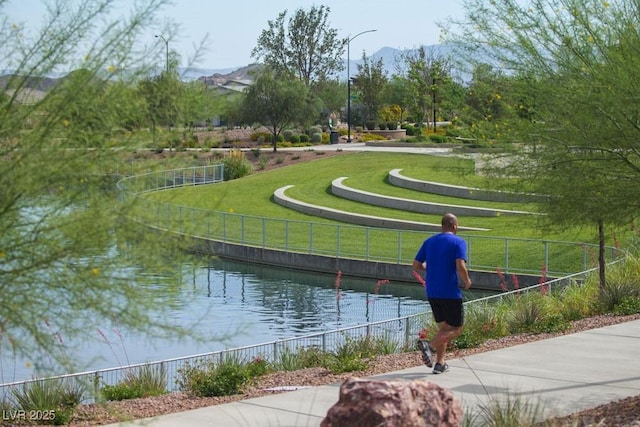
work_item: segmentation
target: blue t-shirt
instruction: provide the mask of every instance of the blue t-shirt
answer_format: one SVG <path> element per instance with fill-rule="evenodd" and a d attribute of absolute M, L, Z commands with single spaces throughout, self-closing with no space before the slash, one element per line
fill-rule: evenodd
<path fill-rule="evenodd" d="M 426 261 L 426 293 L 428 298 L 439 298 L 462 299 L 462 292 L 458 285 L 459 281 L 456 264 L 456 259 L 462 259 L 466 261 L 466 244 L 465 240 L 451 233 L 440 233 L 429 238 L 424 241 L 415 258 L 418 262 L 422 263 Z"/>

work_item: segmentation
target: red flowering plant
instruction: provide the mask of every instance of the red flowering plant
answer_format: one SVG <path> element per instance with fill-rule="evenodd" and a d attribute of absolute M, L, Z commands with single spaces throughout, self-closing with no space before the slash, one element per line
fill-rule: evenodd
<path fill-rule="evenodd" d="M 543 295 L 547 295 L 549 288 L 547 284 L 546 286 L 547 278 L 547 269 L 546 265 L 542 264 L 542 270 L 540 280 L 539 282 L 540 286 L 540 291 Z"/>
<path fill-rule="evenodd" d="M 501 270 L 501 268 L 499 267 L 497 267 L 497 273 L 499 280 L 499 285 L 501 289 L 503 292 L 507 292 L 508 290 L 507 284 L 505 276 Z"/>
<path fill-rule="evenodd" d="M 336 290 L 336 300 L 338 301 L 341 299 L 342 295 L 341 291 L 340 290 L 341 280 L 342 272 L 339 270 L 337 273 L 336 278 L 334 284 L 334 286 Z"/>
<path fill-rule="evenodd" d="M 500 289 L 504 292 L 508 292 L 509 290 L 508 282 L 506 277 L 499 266 L 497 268 L 497 274 L 498 276 Z M 511 274 L 511 281 L 513 286 L 513 290 L 519 290 L 520 288 L 519 284 L 519 280 L 516 274 Z M 515 293 L 518 294 L 520 293 Z"/>

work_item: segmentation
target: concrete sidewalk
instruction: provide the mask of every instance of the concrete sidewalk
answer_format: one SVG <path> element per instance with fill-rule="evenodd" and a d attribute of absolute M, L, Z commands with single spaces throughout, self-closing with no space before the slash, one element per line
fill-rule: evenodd
<path fill-rule="evenodd" d="M 387 380 L 427 380 L 450 389 L 461 402 L 465 413 L 478 413 L 478 408 L 494 399 L 518 398 L 523 402 L 542 406 L 546 418 L 573 413 L 624 398 L 640 394 L 640 320 L 620 324 L 483 353 L 449 361 L 450 371 L 440 375 L 433 375 L 430 369 L 423 366 L 382 374 L 371 378 Z M 331 406 L 337 402 L 340 384 L 310 388 L 130 422 L 115 424 L 111 426 L 141 426 L 166 427 L 170 426 L 287 427 L 318 426 Z"/>

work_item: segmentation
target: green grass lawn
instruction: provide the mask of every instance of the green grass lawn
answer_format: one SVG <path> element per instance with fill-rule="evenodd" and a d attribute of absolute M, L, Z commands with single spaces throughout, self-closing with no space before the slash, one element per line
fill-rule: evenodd
<path fill-rule="evenodd" d="M 475 175 L 473 160 L 417 154 L 359 152 L 325 158 L 264 172 L 258 173 L 218 185 L 188 187 L 154 193 L 147 196 L 154 200 L 206 210 L 247 215 L 334 224 L 338 222 L 300 213 L 277 205 L 272 199 L 273 192 L 283 185 L 295 185 L 287 193 L 290 197 L 314 204 L 357 213 L 431 223 L 439 223 L 441 215 L 428 215 L 378 207 L 339 198 L 330 194 L 331 180 L 347 175 L 346 185 L 376 193 L 425 201 L 492 208 L 525 210 L 529 211 L 538 209 L 534 204 L 524 204 L 484 202 L 427 194 L 390 185 L 386 181 L 387 174 L 392 169 L 401 168 L 404 176 L 456 185 L 486 188 L 486 178 Z M 459 216 L 461 226 L 488 228 L 489 232 L 464 232 L 464 234 L 570 241 L 595 242 L 595 230 L 576 229 L 559 231 L 548 229 L 536 216 L 498 217 L 481 217 Z"/>

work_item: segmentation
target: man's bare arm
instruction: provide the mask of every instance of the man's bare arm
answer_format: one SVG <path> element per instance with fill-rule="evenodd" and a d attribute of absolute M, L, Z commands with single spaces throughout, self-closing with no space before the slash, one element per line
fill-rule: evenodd
<path fill-rule="evenodd" d="M 420 272 L 422 271 L 426 271 L 426 267 L 425 267 L 424 263 L 420 263 L 419 261 L 415 260 L 414 259 L 412 266 L 414 270 Z"/>

